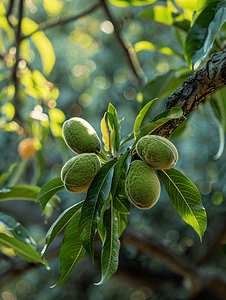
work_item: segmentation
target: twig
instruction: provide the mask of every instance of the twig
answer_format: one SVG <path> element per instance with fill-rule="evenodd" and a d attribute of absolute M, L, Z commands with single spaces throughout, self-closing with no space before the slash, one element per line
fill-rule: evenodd
<path fill-rule="evenodd" d="M 127 61 L 131 69 L 137 80 L 140 87 L 142 87 L 145 82 L 145 80 L 144 75 L 136 55 L 135 51 L 132 46 L 131 43 L 123 41 L 123 40 L 120 35 L 120 31 L 108 8 L 106 4 L 105 0 L 99 0 L 108 18 L 113 25 L 114 27 L 114 33 L 116 38 L 118 42 L 122 48 L 127 59 Z"/>
<path fill-rule="evenodd" d="M 22 37 L 22 40 L 26 39 L 33 35 L 35 33 L 39 31 L 42 31 L 52 27 L 60 25 L 74 21 L 89 14 L 93 12 L 98 8 L 100 7 L 100 6 L 99 2 L 88 9 L 79 14 L 76 15 L 68 18 L 62 19 L 58 18 L 53 20 L 49 20 L 41 23 L 38 25 L 38 29 L 33 32 L 30 34 Z"/>
<path fill-rule="evenodd" d="M 13 100 L 14 105 L 15 109 L 15 114 L 14 118 L 18 120 L 23 127 L 24 127 L 24 123 L 19 113 L 19 94 L 18 96 L 19 90 L 19 81 L 17 75 L 18 66 L 20 58 L 20 54 L 21 34 L 21 24 L 23 16 L 24 0 L 20 0 L 19 6 L 19 10 L 18 23 L 17 28 L 13 31 L 15 32 L 15 36 L 16 44 L 15 43 L 16 51 L 16 58 L 12 74 L 11 79 L 11 80 L 13 83 L 15 90 Z"/>
<path fill-rule="evenodd" d="M 14 4 L 14 0 L 10 0 L 10 1 L 7 13 L 6 14 L 7 21 L 9 25 L 13 28 L 13 26 L 10 20 L 10 15 L 11 15 Z"/>

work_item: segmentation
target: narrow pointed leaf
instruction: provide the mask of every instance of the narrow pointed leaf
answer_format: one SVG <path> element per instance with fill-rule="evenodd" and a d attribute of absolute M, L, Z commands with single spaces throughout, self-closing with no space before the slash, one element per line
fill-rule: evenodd
<path fill-rule="evenodd" d="M 112 160 L 102 166 L 102 167 L 97 174 L 92 182 L 92 183 L 87 192 L 87 196 L 85 200 L 84 204 L 82 208 L 81 217 L 79 224 L 79 231 L 81 238 L 82 243 L 85 249 L 88 253 L 94 262 L 94 255 L 93 242 L 94 238 L 97 228 L 100 217 L 101 210 L 105 202 L 108 198 L 110 193 L 113 174 L 114 166 L 118 160 Z"/>
<path fill-rule="evenodd" d="M 122 195 L 120 195 L 116 196 L 113 200 L 113 203 L 114 209 L 123 214 L 126 214 L 130 213 L 131 207 L 132 207 L 131 203 L 128 199 L 128 198 Z"/>
<path fill-rule="evenodd" d="M 36 244 L 34 240 L 23 226 L 12 217 L 6 214 L 0 212 L 0 224 L 6 229 L 11 232 L 14 236 L 16 238 L 22 242 L 29 245 L 33 246 L 37 245 Z"/>
<path fill-rule="evenodd" d="M 61 285 L 66 282 L 72 273 L 77 264 L 82 260 L 85 254 L 85 250 L 81 242 L 80 237 L 78 230 L 78 225 L 81 213 L 79 212 L 71 221 L 67 227 L 65 231 L 59 257 L 60 263 L 60 268 L 61 276 L 58 282 L 54 285 L 51 287 L 56 287 Z"/>
<path fill-rule="evenodd" d="M 46 36 L 43 31 L 41 31 L 34 33 L 31 37 L 32 41 L 35 45 L 41 57 L 43 69 L 43 73 L 48 76 L 52 69 L 55 63 L 55 55 L 54 50 L 52 44 L 48 38 Z"/>
<path fill-rule="evenodd" d="M 118 119 L 117 112 L 114 106 L 110 103 L 109 103 L 107 116 L 108 120 L 108 124 L 111 131 L 114 129 L 115 131 L 115 144 L 116 152 L 120 151 L 119 150 L 120 144 L 120 130 L 121 128 Z"/>
<path fill-rule="evenodd" d="M 18 255 L 24 259 L 30 262 L 38 262 L 43 263 L 39 254 L 34 248 L 29 245 L 24 243 L 13 237 L 10 237 L 3 233 L 0 233 L 0 244 L 3 246 L 8 248 L 12 248 L 15 252 Z"/>
<path fill-rule="evenodd" d="M 103 118 L 101 121 L 101 128 L 102 136 L 102 140 L 104 144 L 104 148 L 106 152 L 107 151 L 108 153 L 109 149 L 109 132 L 107 127 L 106 118 L 106 113 L 107 115 L 106 111 Z"/>
<path fill-rule="evenodd" d="M 127 214 L 123 214 L 117 211 L 116 212 L 116 216 L 118 220 L 118 237 L 120 237 L 127 225 Z"/>
<path fill-rule="evenodd" d="M 108 198 L 105 202 L 101 210 L 100 217 L 98 224 L 98 233 L 101 239 L 102 243 L 104 243 L 105 233 L 105 228 L 103 223 L 103 219 L 104 213 L 106 209 L 106 208 L 108 205 L 108 203 L 112 201 L 112 194 L 110 193 Z"/>
<path fill-rule="evenodd" d="M 133 132 L 129 134 L 121 140 L 120 147 L 120 148 L 128 142 L 134 139 L 134 132 Z"/>
<path fill-rule="evenodd" d="M 102 277 L 100 282 L 95 285 L 99 285 L 105 283 L 116 271 L 118 267 L 118 259 L 120 246 L 120 242 L 118 238 L 118 221 L 116 217 L 113 213 L 113 209 L 111 206 L 111 209 L 106 210 L 104 216 L 104 225 L 106 232 L 105 236 L 105 240 L 103 246 L 101 261 L 102 269 Z"/>
<path fill-rule="evenodd" d="M 175 169 L 170 169 L 166 170 L 158 170 L 158 174 L 166 190 L 173 205 L 176 210 L 180 215 L 185 222 L 192 226 L 199 236 L 201 241 L 204 233 L 206 229 L 207 223 L 207 218 L 205 209 L 202 204 L 200 192 L 197 188 L 184 174 L 179 171 Z"/>
<path fill-rule="evenodd" d="M 114 157 L 116 149 L 116 131 L 114 127 L 113 128 L 110 135 L 109 151 L 111 157 Z"/>
<path fill-rule="evenodd" d="M 64 211 L 51 226 L 48 231 L 46 235 L 46 240 L 45 245 L 42 251 L 41 252 L 41 257 L 43 258 L 48 248 L 53 241 L 61 231 L 70 221 L 81 209 L 84 202 L 85 201 L 81 201 L 81 202 L 75 204 Z"/>
<path fill-rule="evenodd" d="M 10 166 L 9 171 L 8 173 L 5 173 L 0 176 L 0 187 L 1 187 L 12 173 L 14 168 L 17 164 L 14 164 Z"/>
<path fill-rule="evenodd" d="M 6 188 L 0 190 L 0 201 L 11 200 L 25 200 L 36 201 L 36 199 L 40 191 L 40 188 L 35 186 L 34 186 L 20 185 L 22 186 L 18 186 Z"/>
<path fill-rule="evenodd" d="M 134 138 L 136 138 L 138 132 L 141 124 L 148 110 L 151 105 L 156 99 L 152 99 L 154 100 L 149 101 L 141 110 L 138 116 L 136 117 L 134 125 Z"/>
<path fill-rule="evenodd" d="M 222 124 L 217 120 L 219 119 L 216 119 L 217 127 L 218 125 L 219 135 L 219 147 L 218 152 L 214 155 L 213 159 L 216 160 L 220 158 L 223 153 L 225 145 L 225 141 L 224 128 Z"/>
<path fill-rule="evenodd" d="M 128 150 L 120 157 L 115 165 L 114 170 L 114 174 L 112 182 L 112 187 L 111 192 L 113 197 L 114 197 L 120 180 L 123 171 L 123 169 L 125 173 L 126 172 L 128 167 L 130 163 L 131 157 L 131 150 Z"/>
<path fill-rule="evenodd" d="M 63 182 L 62 182 L 60 177 L 58 177 L 51 180 L 42 187 L 37 197 L 37 198 L 36 202 L 40 202 L 41 207 L 44 212 L 44 208 L 45 210 L 46 205 L 51 198 L 58 192 L 64 189 L 64 187 Z"/>
<path fill-rule="evenodd" d="M 203 59 L 205 59 L 208 54 L 212 48 L 213 43 L 216 35 L 222 25 L 226 20 L 226 5 L 225 1 L 214 1 L 208 5 L 206 5 L 202 11 L 198 16 L 193 25 L 190 29 L 188 33 L 185 45 L 185 51 L 186 57 L 189 63 L 192 63 L 192 67 L 196 70 L 199 66 Z"/>
<path fill-rule="evenodd" d="M 154 118 L 150 123 L 143 127 L 138 135 L 136 140 L 133 145 L 134 147 L 137 143 L 143 136 L 151 134 L 154 130 L 161 126 L 170 120 L 178 118 L 181 118 L 183 115 L 183 111 L 181 108 L 177 107 L 174 107 L 169 110 L 167 110 L 163 112 Z"/>

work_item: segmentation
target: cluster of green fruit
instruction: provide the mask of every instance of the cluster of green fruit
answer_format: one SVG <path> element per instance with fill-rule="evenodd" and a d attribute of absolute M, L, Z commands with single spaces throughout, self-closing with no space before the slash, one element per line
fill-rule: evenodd
<path fill-rule="evenodd" d="M 160 194 L 160 183 L 158 177 L 153 169 L 158 169 L 162 170 L 172 168 L 176 163 L 178 159 L 178 153 L 176 147 L 167 139 L 163 137 L 154 135 L 149 135 L 141 138 L 136 145 L 136 150 L 141 160 L 136 160 L 131 163 L 125 181 L 125 189 L 128 196 L 132 203 L 137 207 L 141 209 L 146 209 L 150 208 L 158 201 Z M 101 151 L 101 142 L 96 132 L 90 124 L 82 118 L 75 117 L 66 121 L 63 125 L 63 136 L 65 141 L 69 148 L 79 155 L 72 158 L 63 166 L 61 173 L 61 178 L 67 190 L 74 193 L 87 192 L 88 189 L 93 179 L 101 167 L 101 163 L 100 160 L 96 154 Z"/>
<path fill-rule="evenodd" d="M 139 156 L 142 160 L 136 160 L 131 163 L 126 179 L 125 184 L 126 192 L 128 196 L 132 202 L 135 206 L 141 209 L 148 209 L 155 205 L 159 198 L 161 190 L 160 182 L 154 170 L 153 169 L 161 170 L 168 169 L 174 167 L 178 159 L 178 153 L 176 148 L 172 142 L 165 138 L 160 136 L 154 135 L 149 135 L 141 138 L 138 142 L 136 147 L 136 151 Z"/>
<path fill-rule="evenodd" d="M 101 167 L 101 163 L 99 157 L 95 154 L 101 150 L 101 142 L 97 135 L 96 131 L 94 129 L 88 122 L 81 118 L 75 117 L 64 122 L 62 130 L 63 130 L 63 136 L 66 143 L 69 148 L 78 154 L 65 163 L 61 171 L 61 179 L 63 182 L 65 187 L 69 192 L 76 193 L 87 192 L 88 189 L 93 179 Z"/>

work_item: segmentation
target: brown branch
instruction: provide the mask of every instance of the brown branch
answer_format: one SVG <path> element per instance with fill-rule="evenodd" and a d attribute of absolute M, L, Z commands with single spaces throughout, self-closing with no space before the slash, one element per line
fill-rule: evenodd
<path fill-rule="evenodd" d="M 24 123 L 19 113 L 19 80 L 17 76 L 18 64 L 19 64 L 20 56 L 21 33 L 21 24 L 23 16 L 24 0 L 20 0 L 19 5 L 19 9 L 18 24 L 16 29 L 14 30 L 16 43 L 16 53 L 15 62 L 11 78 L 11 80 L 13 83 L 15 90 L 13 99 L 13 103 L 15 108 L 15 114 L 14 118 L 18 120 L 22 127 L 24 127 Z"/>
<path fill-rule="evenodd" d="M 12 10 L 14 5 L 14 0 L 10 0 L 9 6 L 6 14 L 7 21 L 9 25 L 13 28 L 13 26 L 10 20 L 10 15 L 12 14 Z"/>
<path fill-rule="evenodd" d="M 145 81 L 144 75 L 136 55 L 135 51 L 132 46 L 131 43 L 123 41 L 123 40 L 120 35 L 120 31 L 117 25 L 108 8 L 105 0 L 99 0 L 108 18 L 113 25 L 114 27 L 114 32 L 116 39 L 122 48 L 123 51 L 127 60 L 128 64 L 130 67 L 137 80 L 140 87 L 144 85 Z"/>
<path fill-rule="evenodd" d="M 165 108 L 165 110 L 176 106 L 182 108 L 184 116 L 188 115 L 192 111 L 201 103 L 204 102 L 206 96 L 211 94 L 226 85 L 226 48 L 225 50 L 217 53 L 213 54 L 204 66 L 189 77 L 185 80 L 181 87 L 180 87 L 168 97 Z M 168 122 L 164 125 L 153 132 L 153 134 L 162 135 L 160 136 L 168 137 L 184 119 L 184 117 L 173 120 Z"/>
<path fill-rule="evenodd" d="M 38 29 L 33 32 L 30 34 L 22 37 L 22 40 L 26 39 L 33 35 L 35 33 L 39 31 L 42 31 L 52 27 L 60 25 L 74 21 L 89 14 L 93 12 L 100 7 L 100 6 L 99 2 L 88 9 L 79 14 L 76 15 L 68 18 L 63 19 L 59 18 L 53 20 L 49 20 L 41 23 L 38 25 Z"/>

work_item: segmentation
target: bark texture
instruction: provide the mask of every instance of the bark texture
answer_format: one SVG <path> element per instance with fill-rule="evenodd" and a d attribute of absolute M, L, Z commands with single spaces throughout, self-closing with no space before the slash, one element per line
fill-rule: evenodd
<path fill-rule="evenodd" d="M 176 106 L 182 108 L 184 115 L 182 118 L 173 120 L 168 122 L 164 125 L 156 130 L 153 134 L 157 134 L 163 136 L 167 138 L 185 118 L 184 116 L 188 115 L 192 111 L 201 103 L 205 100 L 206 96 L 207 96 L 221 88 L 226 85 L 226 50 L 213 54 L 207 62 L 202 68 L 198 70 L 185 80 L 183 84 L 174 92 L 168 97 L 165 107 L 165 110 L 169 109 Z"/>

